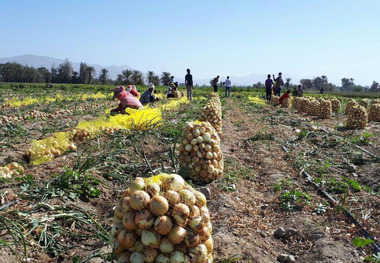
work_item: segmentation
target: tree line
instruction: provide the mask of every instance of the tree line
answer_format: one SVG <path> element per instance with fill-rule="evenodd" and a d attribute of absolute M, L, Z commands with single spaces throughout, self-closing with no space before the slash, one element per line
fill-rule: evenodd
<path fill-rule="evenodd" d="M 148 71 L 146 77 L 140 70 L 132 70 L 128 69 L 124 70 L 117 76 L 116 80 L 112 80 L 109 76 L 109 72 L 106 68 L 101 69 L 97 75 L 94 67 L 82 62 L 80 65 L 79 72 L 74 70 L 70 61 L 66 59 L 64 62 L 55 67 L 48 69 L 44 67 L 36 68 L 28 66 L 24 66 L 15 62 L 9 62 L 4 64 L 0 64 L 0 82 L 19 82 L 42 83 L 61 83 L 84 84 L 104 84 L 127 85 L 131 84 L 138 85 L 144 85 L 148 83 L 152 83 L 157 86 L 161 84 L 166 86 L 170 80 L 171 74 L 168 72 L 162 72 L 160 76 L 156 75 L 153 71 Z"/>

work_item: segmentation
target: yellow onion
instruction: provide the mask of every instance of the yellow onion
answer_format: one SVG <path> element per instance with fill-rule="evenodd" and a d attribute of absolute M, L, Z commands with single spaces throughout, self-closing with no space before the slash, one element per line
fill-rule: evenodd
<path fill-rule="evenodd" d="M 125 229 L 121 231 L 118 236 L 118 241 L 121 247 L 128 248 L 134 246 L 136 242 L 136 234 L 133 232 Z"/>
<path fill-rule="evenodd" d="M 190 191 L 186 189 L 179 191 L 181 202 L 185 204 L 190 207 L 191 205 L 192 207 L 195 203 L 196 199 L 193 193 Z"/>
<path fill-rule="evenodd" d="M 203 228 L 195 229 L 195 231 L 200 237 L 202 242 L 203 242 L 209 239 L 210 237 L 210 233 L 209 229 L 205 226 Z"/>
<path fill-rule="evenodd" d="M 154 223 L 154 229 L 158 234 L 165 235 L 169 233 L 172 229 L 173 226 L 172 221 L 169 216 L 160 216 L 158 217 L 157 217 Z"/>
<path fill-rule="evenodd" d="M 126 197 L 122 198 L 119 204 L 121 211 L 124 213 L 128 212 L 130 209 L 130 197 Z"/>
<path fill-rule="evenodd" d="M 156 195 L 160 192 L 160 187 L 157 183 L 153 183 L 151 182 L 146 185 L 146 192 L 148 192 L 148 194 L 152 197 Z"/>
<path fill-rule="evenodd" d="M 189 207 L 186 204 L 180 203 L 176 205 L 175 205 L 172 211 L 172 216 L 176 221 L 177 223 L 181 225 L 185 225 L 187 221 L 190 211 Z"/>
<path fill-rule="evenodd" d="M 145 229 L 142 231 L 141 240 L 142 244 L 147 247 L 152 248 L 158 248 L 160 243 L 159 237 L 153 232 Z"/>
<path fill-rule="evenodd" d="M 136 177 L 131 184 L 129 188 L 130 190 L 131 195 L 134 192 L 138 190 L 143 190 L 145 186 L 145 184 L 144 179 L 140 177 Z"/>
<path fill-rule="evenodd" d="M 137 236 L 141 237 L 143 229 L 137 228 L 134 230 L 137 235 Z"/>
<path fill-rule="evenodd" d="M 160 246 L 160 248 L 159 246 L 161 252 L 165 254 L 169 254 L 173 252 L 174 250 L 174 245 L 169 239 L 165 238 L 164 237 L 161 241 Z"/>
<path fill-rule="evenodd" d="M 154 218 L 152 213 L 147 209 L 144 209 L 137 212 L 135 218 L 135 223 L 138 228 L 142 229 L 146 229 L 150 228 L 153 224 L 154 222 Z"/>
<path fill-rule="evenodd" d="M 201 240 L 199 235 L 196 233 L 192 231 L 187 231 L 186 237 L 185 238 L 185 242 L 187 246 L 187 247 L 192 248 L 196 246 L 200 243 Z"/>
<path fill-rule="evenodd" d="M 180 197 L 178 193 L 178 192 L 171 190 L 170 190 L 165 193 L 165 196 L 170 205 L 174 205 L 178 203 L 179 203 L 180 199 Z"/>
<path fill-rule="evenodd" d="M 137 241 L 133 247 L 128 248 L 128 251 L 131 252 L 142 252 L 144 248 L 143 244 L 139 241 Z"/>
<path fill-rule="evenodd" d="M 208 255 L 206 246 L 203 244 L 199 244 L 199 245 L 193 248 L 189 249 L 190 255 L 189 255 L 191 262 L 198 263 L 202 263 L 207 259 L 207 255 Z"/>
<path fill-rule="evenodd" d="M 202 221 L 202 217 L 199 216 L 197 217 L 192 218 L 189 224 L 190 228 L 194 230 L 198 229 L 203 228 L 204 224 L 203 219 Z"/>
<path fill-rule="evenodd" d="M 197 206 L 193 205 L 195 206 L 190 207 L 190 213 L 189 217 L 191 218 L 196 217 L 200 215 L 200 210 Z"/>
<path fill-rule="evenodd" d="M 157 256 L 156 261 L 158 263 L 169 263 L 170 261 L 169 257 L 164 255 L 165 254 L 161 254 Z"/>
<path fill-rule="evenodd" d="M 184 179 L 180 176 L 176 174 L 172 174 L 170 175 L 171 177 L 167 179 L 166 178 L 166 183 L 170 184 L 169 185 L 169 189 L 167 190 L 179 191 L 184 187 L 185 183 Z"/>
<path fill-rule="evenodd" d="M 209 255 L 211 253 L 213 252 L 213 240 L 211 236 L 210 238 L 203 243 L 206 247 Z"/>
<path fill-rule="evenodd" d="M 123 229 L 123 225 L 119 223 L 120 224 L 117 224 L 113 225 L 112 230 L 111 228 L 111 232 L 110 234 L 111 238 L 117 238 L 119 234 Z"/>
<path fill-rule="evenodd" d="M 170 263 L 184 263 L 185 261 L 185 256 L 183 252 L 178 251 L 174 251 L 170 256 Z"/>
<path fill-rule="evenodd" d="M 195 199 L 196 197 L 196 201 L 195 203 L 198 207 L 202 207 L 206 205 L 207 201 L 205 195 L 202 193 L 197 191 L 194 193 Z"/>
<path fill-rule="evenodd" d="M 148 206 L 150 199 L 150 197 L 148 193 L 144 191 L 140 190 L 139 190 L 132 192 L 130 199 L 130 206 L 135 210 L 139 210 L 144 208 Z"/>
<path fill-rule="evenodd" d="M 211 138 L 211 137 L 210 133 L 206 132 L 205 134 L 204 132 L 203 139 L 204 141 L 208 142 Z"/>
<path fill-rule="evenodd" d="M 136 213 L 132 211 L 130 211 L 125 214 L 124 215 L 122 223 L 125 229 L 132 230 L 136 229 L 135 219 Z"/>
<path fill-rule="evenodd" d="M 124 215 L 124 214 L 120 206 L 121 205 L 117 205 L 115 208 L 114 213 L 115 217 L 120 218 L 118 219 L 122 219 Z"/>
<path fill-rule="evenodd" d="M 128 252 L 124 252 L 122 253 L 121 253 L 117 259 L 117 263 L 129 263 L 130 261 L 130 255 L 132 255 Z"/>
<path fill-rule="evenodd" d="M 163 215 L 167 212 L 169 208 L 169 204 L 166 198 L 162 196 L 154 196 L 151 200 L 149 206 L 152 213 L 158 216 Z"/>
<path fill-rule="evenodd" d="M 130 261 L 132 263 L 144 263 L 144 257 L 142 253 L 138 252 L 134 252 L 131 254 Z"/>
<path fill-rule="evenodd" d="M 154 262 L 154 261 L 158 255 L 158 253 L 156 249 L 148 248 L 146 249 L 144 249 L 143 252 L 145 262 Z"/>
<path fill-rule="evenodd" d="M 169 240 L 174 244 L 180 244 L 184 239 L 186 235 L 186 230 L 180 226 L 174 226 L 168 235 Z"/>

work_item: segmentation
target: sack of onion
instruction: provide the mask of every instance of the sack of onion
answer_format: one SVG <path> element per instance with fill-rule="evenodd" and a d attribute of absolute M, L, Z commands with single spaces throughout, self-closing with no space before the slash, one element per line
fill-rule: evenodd
<path fill-rule="evenodd" d="M 199 118 L 200 121 L 206 121 L 210 123 L 215 129 L 219 134 L 221 134 L 220 133 L 222 129 L 222 114 L 220 108 L 220 101 L 219 104 L 214 100 L 213 102 L 212 100 L 204 106 L 201 111 Z"/>
<path fill-rule="evenodd" d="M 272 95 L 271 97 L 271 101 L 270 101 L 272 105 L 278 105 L 279 103 L 279 96 Z"/>
<path fill-rule="evenodd" d="M 179 99 L 183 97 L 184 95 L 185 94 L 181 91 L 177 91 L 179 90 L 173 92 L 174 98 L 178 98 Z"/>
<path fill-rule="evenodd" d="M 176 174 L 161 174 L 148 178 L 137 177 L 125 191 L 114 210 L 114 224 L 111 230 L 110 237 L 117 263 L 126 262 L 136 263 L 151 262 L 158 262 L 162 263 L 179 262 L 211 263 L 213 259 L 212 255 L 213 251 L 212 226 L 205 196 L 194 189 L 184 181 L 182 177 Z"/>
<path fill-rule="evenodd" d="M 350 98 L 346 105 L 344 113 L 347 115 L 349 115 L 349 113 L 352 107 L 357 106 L 358 104 L 354 99 Z"/>
<path fill-rule="evenodd" d="M 366 109 L 363 106 L 357 105 L 350 107 L 350 111 L 349 111 L 347 120 L 346 127 L 350 129 L 362 128 L 366 127 L 367 121 L 368 121 L 368 117 Z"/>
<path fill-rule="evenodd" d="M 291 102 L 291 98 L 286 98 L 282 101 L 281 106 L 281 108 L 290 108 Z"/>
<path fill-rule="evenodd" d="M 370 107 L 368 114 L 368 121 L 380 122 L 380 102 L 378 103 L 373 103 Z"/>
<path fill-rule="evenodd" d="M 333 112 L 335 112 L 336 113 L 340 111 L 341 105 L 340 101 L 338 99 L 334 98 L 333 98 L 329 101 L 331 101 L 332 111 Z"/>
<path fill-rule="evenodd" d="M 197 121 L 187 123 L 184 127 L 181 139 L 181 144 L 179 148 L 179 157 L 181 172 L 182 175 L 189 178 L 194 181 L 199 182 L 204 182 L 208 183 L 223 176 L 223 158 L 220 143 L 220 139 L 217 133 L 209 122 L 203 122 Z"/>
<path fill-rule="evenodd" d="M 308 115 L 315 116 L 319 116 L 320 108 L 320 102 L 317 100 L 308 100 L 306 101 L 305 102 L 305 106 L 303 107 L 306 111 Z"/>
<path fill-rule="evenodd" d="M 369 104 L 369 100 L 366 98 L 365 98 L 361 100 L 357 103 L 361 106 L 362 106 L 367 109 Z"/>
<path fill-rule="evenodd" d="M 332 105 L 330 100 L 320 100 L 319 117 L 323 119 L 331 119 L 332 113 Z"/>

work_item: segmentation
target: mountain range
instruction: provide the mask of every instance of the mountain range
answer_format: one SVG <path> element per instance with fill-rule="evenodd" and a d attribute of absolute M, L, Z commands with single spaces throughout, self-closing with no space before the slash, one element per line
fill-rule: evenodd
<path fill-rule="evenodd" d="M 0 65 L 9 62 L 16 62 L 22 65 L 27 65 L 35 68 L 44 67 L 50 70 L 52 67 L 56 67 L 66 61 L 63 59 L 55 58 L 47 56 L 39 56 L 31 54 L 17 56 L 0 58 Z M 266 78 L 266 74 L 253 74 L 253 73 L 247 76 L 230 76 L 231 81 L 234 86 L 244 86 L 251 85 L 258 82 L 264 83 Z M 102 68 L 108 69 L 110 78 L 112 79 L 116 79 L 118 74 L 120 74 L 122 70 L 129 69 L 133 69 L 126 65 L 114 66 L 116 65 L 106 66 L 95 64 L 90 64 L 86 63 L 86 64 L 95 68 L 97 76 Z M 194 79 L 194 83 L 200 85 L 210 85 L 210 80 L 215 76 L 211 76 L 209 79 Z M 79 72 L 80 64 L 79 62 L 70 61 L 72 65 L 74 70 Z M 183 83 L 185 79 L 179 78 L 174 79 L 180 83 Z M 220 78 L 220 81 L 224 81 L 225 79 Z"/>

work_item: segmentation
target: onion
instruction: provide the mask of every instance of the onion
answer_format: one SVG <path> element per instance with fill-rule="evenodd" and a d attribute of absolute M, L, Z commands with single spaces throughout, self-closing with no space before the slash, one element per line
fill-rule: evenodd
<path fill-rule="evenodd" d="M 198 229 L 203 228 L 204 224 L 202 218 L 203 217 L 197 216 L 199 217 L 192 218 L 189 224 L 190 228 L 194 230 Z"/>
<path fill-rule="evenodd" d="M 154 229 L 158 234 L 165 235 L 167 234 L 171 231 L 173 226 L 172 221 L 169 216 L 159 216 L 161 217 L 157 217 L 154 223 Z"/>
<path fill-rule="evenodd" d="M 211 253 L 213 252 L 213 240 L 211 236 L 210 238 L 203 243 L 206 247 L 209 255 Z"/>
<path fill-rule="evenodd" d="M 175 251 L 171 254 L 170 259 L 170 263 L 184 263 L 185 259 L 185 256 L 183 252 L 177 251 Z"/>
<path fill-rule="evenodd" d="M 198 207 L 202 207 L 206 205 L 207 201 L 205 195 L 202 193 L 197 191 L 194 193 L 195 199 L 196 197 L 196 201 L 195 203 Z"/>
<path fill-rule="evenodd" d="M 196 233 L 200 236 L 202 242 L 203 242 L 209 239 L 210 237 L 210 233 L 209 229 L 205 226 L 203 228 L 195 229 Z"/>
<path fill-rule="evenodd" d="M 192 145 L 191 144 L 187 144 L 185 147 L 185 150 L 189 152 L 192 150 Z"/>
<path fill-rule="evenodd" d="M 206 145 L 204 146 L 206 147 L 204 147 L 207 152 L 211 152 L 212 148 L 212 146 L 208 144 Z"/>
<path fill-rule="evenodd" d="M 150 199 L 149 194 L 146 192 L 141 190 L 137 190 L 131 194 L 130 201 L 130 206 L 135 210 L 139 210 L 144 208 L 148 206 Z"/>
<path fill-rule="evenodd" d="M 143 190 L 145 186 L 145 184 L 144 179 L 140 177 L 136 177 L 131 184 L 129 188 L 130 190 L 131 195 L 134 192 L 138 190 Z"/>
<path fill-rule="evenodd" d="M 144 248 L 143 244 L 139 241 L 137 241 L 133 247 L 129 248 L 128 249 L 129 252 L 142 252 Z"/>
<path fill-rule="evenodd" d="M 122 212 L 125 213 L 129 211 L 130 209 L 130 197 L 125 197 L 121 199 L 119 205 L 121 209 Z"/>
<path fill-rule="evenodd" d="M 198 129 L 194 129 L 193 134 L 196 138 L 197 137 L 200 135 L 200 130 Z"/>
<path fill-rule="evenodd" d="M 191 262 L 198 263 L 202 263 L 207 259 L 207 255 L 208 255 L 206 246 L 203 244 L 201 244 L 197 246 L 193 248 L 192 248 L 189 250 L 190 254 Z"/>
<path fill-rule="evenodd" d="M 114 213 L 115 217 L 120 218 L 118 219 L 122 219 L 124 215 L 124 214 L 120 206 L 121 205 L 117 205 L 114 210 Z"/>
<path fill-rule="evenodd" d="M 207 142 L 208 141 L 212 138 L 211 137 L 210 133 L 206 132 L 205 134 L 204 132 L 203 139 L 203 140 Z"/>
<path fill-rule="evenodd" d="M 196 139 L 198 143 L 202 143 L 204 141 L 202 136 L 198 136 Z"/>
<path fill-rule="evenodd" d="M 142 253 L 137 252 L 133 252 L 131 255 L 130 260 L 131 263 L 144 263 L 144 257 Z"/>
<path fill-rule="evenodd" d="M 186 230 L 183 228 L 179 226 L 174 226 L 173 228 L 168 235 L 169 240 L 174 244 L 180 244 L 184 239 L 186 235 Z"/>
<path fill-rule="evenodd" d="M 189 217 L 191 218 L 196 217 L 200 215 L 200 211 L 198 207 L 194 205 L 195 206 L 191 206 L 190 208 L 190 212 Z"/>
<path fill-rule="evenodd" d="M 169 263 L 170 261 L 169 262 L 169 257 L 166 256 L 162 254 L 161 254 L 156 258 L 156 262 L 159 263 Z"/>
<path fill-rule="evenodd" d="M 189 206 L 193 206 L 195 203 L 196 199 L 194 195 L 191 191 L 184 189 L 179 192 L 181 200 L 181 202 Z"/>
<path fill-rule="evenodd" d="M 170 205 L 174 205 L 178 203 L 180 201 L 180 197 L 178 193 L 178 192 L 171 190 L 170 190 L 165 193 L 165 196 Z"/>
<path fill-rule="evenodd" d="M 142 229 L 146 229 L 150 228 L 153 224 L 154 222 L 154 218 L 152 213 L 147 209 L 144 209 L 137 212 L 135 218 L 135 223 L 138 228 Z"/>
<path fill-rule="evenodd" d="M 166 198 L 162 196 L 154 196 L 151 200 L 149 204 L 149 207 L 152 213 L 158 216 L 160 215 L 164 215 L 168 210 L 169 208 L 169 204 Z"/>
<path fill-rule="evenodd" d="M 121 247 L 128 248 L 134 246 L 136 242 L 136 235 L 135 233 L 125 229 L 121 231 L 118 236 L 118 241 Z"/>
<path fill-rule="evenodd" d="M 174 250 L 174 246 L 172 242 L 168 239 L 167 238 L 163 238 L 161 241 L 160 246 L 160 251 L 165 254 L 169 254 L 173 252 Z"/>
<path fill-rule="evenodd" d="M 208 214 L 209 214 L 208 208 L 206 206 L 202 206 L 200 209 L 201 215 Z"/>
<path fill-rule="evenodd" d="M 181 225 L 185 225 L 187 221 L 187 219 L 190 213 L 190 210 L 188 206 L 182 203 L 178 203 L 180 204 L 175 205 L 172 212 L 172 216 L 176 221 L 178 223 Z"/>
<path fill-rule="evenodd" d="M 159 238 L 154 232 L 147 230 L 144 229 L 142 232 L 141 239 L 143 245 L 152 248 L 156 248 L 158 247 L 160 242 L 159 243 Z"/>
<path fill-rule="evenodd" d="M 169 190 L 178 191 L 179 191 L 184 187 L 185 183 L 184 179 L 179 175 L 175 174 L 171 174 L 171 178 L 169 178 L 167 179 L 169 184 Z"/>
<path fill-rule="evenodd" d="M 153 182 L 149 183 L 148 183 L 146 187 L 146 192 L 148 192 L 151 197 L 155 196 L 156 195 L 160 192 L 160 186 L 156 183 L 151 183 Z"/>
<path fill-rule="evenodd" d="M 129 263 L 130 261 L 130 253 L 128 252 L 122 252 L 124 253 L 120 254 L 117 260 L 117 263 Z"/>
<path fill-rule="evenodd" d="M 117 224 L 113 225 L 112 229 L 111 230 L 110 236 L 113 238 L 117 238 L 119 234 L 123 229 L 123 225 L 119 223 L 120 224 Z"/>
<path fill-rule="evenodd" d="M 187 247 L 192 248 L 196 246 L 200 243 L 200 236 L 196 233 L 192 231 L 188 231 L 185 238 L 185 242 L 187 246 Z"/>
<path fill-rule="evenodd" d="M 196 145 L 198 143 L 197 139 L 192 139 L 190 143 L 192 144 L 190 145 Z"/>
<path fill-rule="evenodd" d="M 132 230 L 133 230 L 137 227 L 135 223 L 135 219 L 136 213 L 131 211 L 129 211 L 124 215 L 122 223 L 125 229 Z"/>
<path fill-rule="evenodd" d="M 156 249 L 148 248 L 143 250 L 144 258 L 145 262 L 154 262 L 154 261 L 156 258 L 158 254 L 157 250 Z"/>
<path fill-rule="evenodd" d="M 206 158 L 209 160 L 213 158 L 213 156 L 212 152 L 209 152 L 209 150 L 206 154 Z"/>

